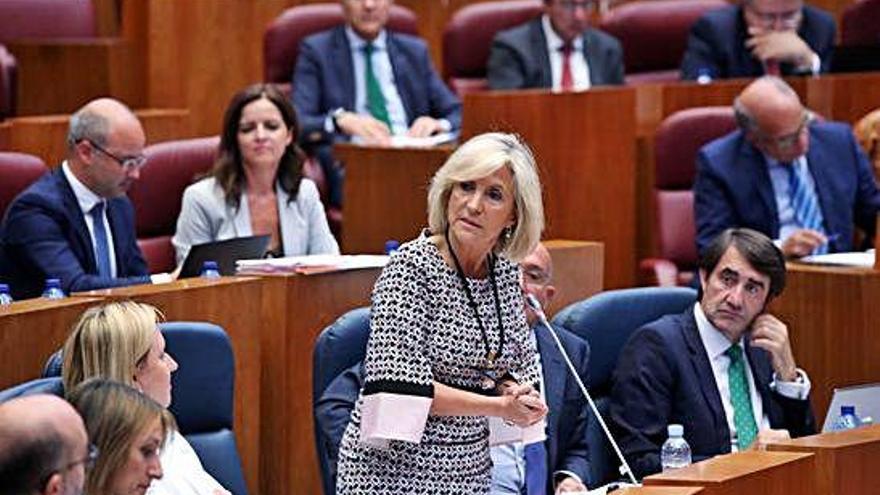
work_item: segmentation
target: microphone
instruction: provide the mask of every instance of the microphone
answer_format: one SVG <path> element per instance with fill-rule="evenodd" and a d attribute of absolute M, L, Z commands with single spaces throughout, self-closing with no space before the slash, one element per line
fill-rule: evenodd
<path fill-rule="evenodd" d="M 636 479 L 630 467 L 624 457 L 617 443 L 611 434 L 603 418 L 599 412 L 592 398 L 577 372 L 562 344 L 554 328 L 549 323 L 537 297 L 529 293 L 525 294 L 526 301 L 529 307 L 538 317 L 542 325 L 549 331 L 571 374 L 574 378 L 591 409 L 603 430 L 606 437 L 612 446 L 617 456 L 621 463 L 620 470 L 621 475 L 626 475 L 634 486 L 641 486 Z"/>

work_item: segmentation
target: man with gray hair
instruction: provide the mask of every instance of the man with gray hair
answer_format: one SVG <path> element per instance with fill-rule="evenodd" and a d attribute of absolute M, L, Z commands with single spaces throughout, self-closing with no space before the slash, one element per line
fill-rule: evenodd
<path fill-rule="evenodd" d="M 89 445 L 87 434 L 82 419 L 73 407 L 61 398 L 50 395 L 34 395 L 11 400 L 0 405 L 0 486 L 5 495 L 51 494 L 62 495 L 82 495 L 86 468 L 97 458 L 97 452 Z"/>
<path fill-rule="evenodd" d="M 91 101 L 72 115 L 69 128 L 67 159 L 51 173 L 45 175 L 20 194 L 9 207 L 0 234 L 8 265 L 9 279 L 13 294 L 17 299 L 38 296 L 46 278 L 58 278 L 65 292 L 131 285 L 150 282 L 147 265 L 136 243 L 134 210 L 125 193 L 138 178 L 146 159 L 143 154 L 145 136 L 142 126 L 130 109 L 120 102 L 109 98 Z"/>
<path fill-rule="evenodd" d="M 872 240 L 880 201 L 880 196 L 867 159 L 857 142 L 848 124 L 818 121 L 803 106 L 794 90 L 778 77 L 764 76 L 747 86 L 734 102 L 739 129 L 704 146 L 697 156 L 697 174 L 694 186 L 695 216 L 697 231 L 697 246 L 700 253 L 720 233 L 727 228 L 746 227 L 759 231 L 772 239 L 788 258 L 853 250 L 854 225 L 858 225 Z"/>

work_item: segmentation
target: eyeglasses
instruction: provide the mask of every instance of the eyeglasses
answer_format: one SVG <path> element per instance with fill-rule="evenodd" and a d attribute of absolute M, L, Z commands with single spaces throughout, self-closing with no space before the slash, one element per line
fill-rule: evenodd
<path fill-rule="evenodd" d="M 121 167 L 127 171 L 135 171 L 141 169 L 146 164 L 147 158 L 143 155 L 120 157 L 116 155 L 89 139 L 84 139 L 80 141 L 87 141 L 92 147 L 117 162 Z"/>
<path fill-rule="evenodd" d="M 56 473 L 63 473 L 75 467 L 80 464 L 84 464 L 84 468 L 87 470 L 91 470 L 94 466 L 99 456 L 99 448 L 93 444 L 89 444 L 87 448 L 87 452 L 86 456 L 80 459 L 76 460 L 64 465 L 60 468 L 51 471 L 40 479 L 40 484 L 38 489 L 45 487 L 52 475 Z"/>
<path fill-rule="evenodd" d="M 746 8 L 753 18 L 761 27 L 768 28 L 775 26 L 777 22 L 785 29 L 792 29 L 797 27 L 801 19 L 801 9 L 778 13 L 762 12 L 747 3 Z"/>
<path fill-rule="evenodd" d="M 560 0 L 555 3 L 556 7 L 570 11 L 574 11 L 579 8 L 582 8 L 586 11 L 592 12 L 596 6 L 596 2 L 591 0 L 592 1 L 582 1 L 564 0 Z"/>
<path fill-rule="evenodd" d="M 814 119 L 813 115 L 809 112 L 805 112 L 804 116 L 799 126 L 795 132 L 784 136 L 774 138 L 765 136 L 761 136 L 761 138 L 767 145 L 772 146 L 781 151 L 786 151 L 796 146 L 802 134 Z"/>

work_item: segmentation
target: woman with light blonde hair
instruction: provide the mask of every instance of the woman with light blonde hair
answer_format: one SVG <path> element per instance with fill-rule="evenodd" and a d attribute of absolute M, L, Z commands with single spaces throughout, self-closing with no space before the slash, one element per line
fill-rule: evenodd
<path fill-rule="evenodd" d="M 115 381 L 95 378 L 77 385 L 68 395 L 68 399 L 80 414 L 85 424 L 94 454 L 94 464 L 87 474 L 84 493 L 91 495 L 145 494 L 154 480 L 163 476 L 160 460 L 160 453 L 165 440 L 176 427 L 171 414 L 158 403 L 131 387 Z"/>
<path fill-rule="evenodd" d="M 165 341 L 157 324 L 164 318 L 156 307 L 132 301 L 109 302 L 89 309 L 79 319 L 63 348 L 62 376 L 65 390 L 73 390 L 80 382 L 97 377 L 113 380 L 133 387 L 166 408 L 170 407 L 172 396 L 171 374 L 179 367 L 171 355 L 165 352 Z M 203 467 L 196 454 L 183 435 L 170 431 L 161 455 L 165 476 L 152 484 L 149 494 L 212 495 L 228 493 Z"/>
<path fill-rule="evenodd" d="M 428 228 L 418 238 L 406 243 L 389 260 L 373 290 L 369 341 L 365 361 L 365 382 L 340 445 L 337 495 L 420 493 L 445 494 L 488 494 L 490 487 L 492 462 L 488 445 L 490 416 L 541 433 L 547 408 L 537 389 L 538 377 L 536 346 L 526 322 L 518 262 L 537 246 L 544 223 L 541 186 L 534 157 L 526 144 L 513 134 L 489 133 L 473 137 L 458 148 L 434 175 L 428 195 Z"/>

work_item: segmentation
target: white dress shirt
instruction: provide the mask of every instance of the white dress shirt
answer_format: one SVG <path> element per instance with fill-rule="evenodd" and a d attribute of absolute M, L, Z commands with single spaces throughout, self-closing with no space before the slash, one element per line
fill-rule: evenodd
<path fill-rule="evenodd" d="M 795 172 L 771 157 L 764 155 L 770 177 L 777 209 L 779 224 L 779 237 L 774 241 L 778 247 L 796 231 L 803 228 L 797 220 L 792 203 L 790 187 L 791 173 Z M 817 199 L 818 197 L 814 179 L 809 171 L 806 156 L 804 154 L 792 161 L 792 167 L 797 167 L 807 172 L 803 175 L 806 179 L 808 188 Z M 819 212 L 819 219 L 824 225 L 824 217 L 820 207 Z"/>
<path fill-rule="evenodd" d="M 543 15 L 542 20 L 542 25 L 547 45 L 552 77 L 552 87 L 554 91 L 561 91 L 563 57 L 561 49 L 564 44 L 562 38 L 555 32 L 547 15 Z M 584 54 L 584 43 L 583 36 L 577 36 L 572 42 L 572 52 L 569 58 L 573 80 L 573 88 L 576 92 L 590 89 L 590 70 Z"/>
<path fill-rule="evenodd" d="M 395 82 L 393 70 L 387 48 L 387 33 L 384 29 L 372 42 L 373 48 L 371 59 L 373 71 L 386 102 L 386 106 L 391 124 L 391 131 L 393 135 L 401 135 L 406 133 L 408 129 L 408 120 L 402 100 Z M 365 69 L 365 55 L 364 48 L 368 42 L 356 34 L 351 27 L 347 26 L 345 30 L 349 44 L 352 58 L 355 88 L 355 112 L 359 114 L 370 115 L 367 100 Z"/>
<path fill-rule="evenodd" d="M 731 448 L 734 453 L 738 450 L 734 412 L 730 396 L 728 372 L 730 364 L 730 359 L 725 353 L 732 345 L 728 339 L 709 322 L 698 301 L 694 307 L 694 315 L 701 340 L 708 357 L 723 407 L 730 432 Z M 776 379 L 775 372 L 770 388 L 781 395 L 793 399 L 805 399 L 809 394 L 811 385 L 809 379 L 803 370 L 797 369 L 800 382 L 786 382 Z M 750 364 L 746 357 L 745 371 L 755 420 L 759 430 L 766 430 L 771 428 L 768 416 L 764 412 L 761 397 L 757 390 Z M 742 338 L 737 344 L 743 349 L 743 355 L 746 356 Z"/>
<path fill-rule="evenodd" d="M 117 277 L 117 270 L 113 236 L 107 216 L 107 210 L 108 204 L 106 200 L 93 192 L 76 177 L 70 169 L 68 164 L 65 160 L 62 164 L 62 169 L 65 176 L 73 191 L 83 215 L 90 236 L 93 249 L 93 254 L 97 254 L 97 249 L 94 228 L 94 221 L 90 211 L 100 202 L 104 202 L 105 205 L 102 217 L 108 245 L 108 255 L 110 264 L 110 268 L 112 277 Z"/>

